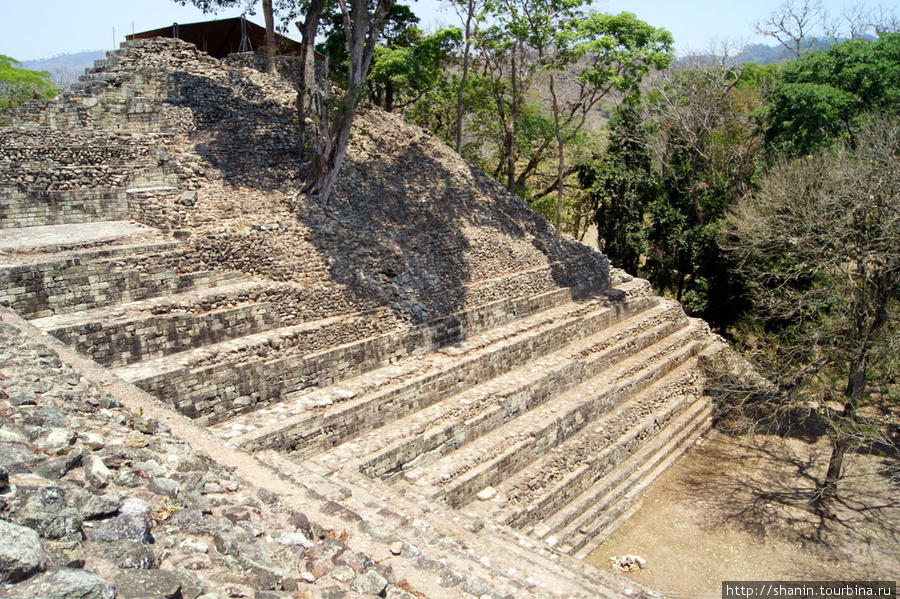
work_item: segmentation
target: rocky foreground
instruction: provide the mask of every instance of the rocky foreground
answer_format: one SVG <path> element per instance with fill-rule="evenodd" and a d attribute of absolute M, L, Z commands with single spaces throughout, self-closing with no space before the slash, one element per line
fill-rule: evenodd
<path fill-rule="evenodd" d="M 335 531 L 323 529 L 301 513 L 285 507 L 274 492 L 256 488 L 174 436 L 163 422 L 129 411 L 99 384 L 89 380 L 61 361 L 54 350 L 9 322 L 0 324 L 0 583 L 0 596 L 101 599 L 248 597 L 258 599 L 314 597 L 331 598 L 369 596 L 410 597 L 388 567 L 350 549 Z"/>

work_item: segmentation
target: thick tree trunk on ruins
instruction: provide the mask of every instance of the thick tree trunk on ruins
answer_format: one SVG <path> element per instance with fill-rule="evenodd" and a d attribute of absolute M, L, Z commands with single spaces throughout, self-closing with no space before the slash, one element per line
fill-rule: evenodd
<path fill-rule="evenodd" d="M 379 0 L 374 13 L 370 13 L 366 0 L 352 0 L 352 6 L 345 0 L 339 0 L 345 28 L 350 59 L 349 86 L 341 98 L 330 99 L 328 92 L 329 82 L 323 81 L 321 90 L 315 80 L 314 56 L 312 59 L 315 34 L 324 4 L 324 0 L 313 0 L 308 8 L 306 21 L 299 27 L 303 36 L 304 57 L 303 88 L 297 101 L 301 120 L 309 119 L 311 123 L 301 122 L 302 144 L 310 138 L 313 155 L 311 169 L 302 192 L 327 205 L 347 150 L 347 145 L 359 102 L 365 88 L 365 81 L 377 43 L 395 0 Z"/>
<path fill-rule="evenodd" d="M 275 36 L 274 14 L 272 0 L 262 0 L 262 5 L 264 16 L 266 31 L 267 72 L 270 74 L 276 74 L 276 52 L 277 44 Z"/>
<path fill-rule="evenodd" d="M 461 78 L 457 93 L 457 115 L 456 140 L 456 153 L 461 154 L 462 150 L 464 99 L 464 92 L 468 77 L 468 73 L 470 66 L 470 57 L 472 41 L 472 21 L 475 15 L 475 9 L 474 0 L 469 0 L 467 7 L 467 15 L 465 29 L 465 47 L 464 52 Z"/>
<path fill-rule="evenodd" d="M 324 75 L 325 80 L 320 83 L 317 77 L 314 46 L 316 34 L 326 0 L 312 0 L 308 8 L 305 21 L 296 23 L 301 35 L 300 80 L 301 88 L 298 93 L 297 106 L 299 123 L 298 132 L 298 143 L 301 153 L 306 152 L 308 143 L 314 153 L 320 154 L 320 143 L 317 136 L 323 128 L 318 122 L 322 115 L 327 113 L 325 106 L 328 94 L 327 71 Z"/>

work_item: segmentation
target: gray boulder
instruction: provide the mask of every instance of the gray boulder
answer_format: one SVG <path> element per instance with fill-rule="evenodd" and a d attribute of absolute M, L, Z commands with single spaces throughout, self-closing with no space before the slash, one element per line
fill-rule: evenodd
<path fill-rule="evenodd" d="M 16 391 L 10 394 L 8 398 L 10 405 L 17 406 L 36 405 L 36 393 L 32 390 L 19 390 L 21 391 Z"/>
<path fill-rule="evenodd" d="M 99 489 L 106 487 L 113 478 L 113 474 L 105 464 L 102 458 L 92 455 L 84 460 L 84 473 L 85 479 L 90 485 Z"/>
<path fill-rule="evenodd" d="M 83 568 L 85 561 L 85 554 L 83 545 L 80 541 L 72 540 L 65 540 L 59 541 L 45 540 L 44 547 L 50 560 L 54 566 L 72 568 Z"/>
<path fill-rule="evenodd" d="M 44 569 L 46 562 L 46 556 L 38 534 L 34 531 L 28 528 L 0 520 L 0 583 L 16 582 L 27 578 Z"/>
<path fill-rule="evenodd" d="M 363 574 L 357 575 L 350 584 L 351 589 L 359 593 L 369 595 L 380 595 L 385 589 L 388 583 L 387 579 L 374 570 L 368 570 Z"/>
<path fill-rule="evenodd" d="M 58 455 L 62 453 L 67 452 L 77 439 L 77 434 L 73 431 L 69 429 L 60 427 L 53 427 L 42 438 L 38 439 L 36 443 L 39 448 L 53 455 Z"/>
<path fill-rule="evenodd" d="M 66 428 L 66 421 L 64 413 L 56 408 L 43 407 L 36 410 L 25 420 L 26 423 L 33 424 L 49 428 Z"/>
<path fill-rule="evenodd" d="M 117 513 L 123 504 L 120 501 L 111 495 L 102 495 L 86 492 L 73 499 L 73 504 L 80 512 L 84 520 L 92 520 L 111 517 Z"/>
<path fill-rule="evenodd" d="M 51 480 L 59 480 L 71 470 L 81 465 L 83 460 L 87 453 L 83 448 L 77 448 L 69 452 L 58 457 L 49 459 L 36 466 L 33 470 L 34 473 L 44 478 Z"/>
<path fill-rule="evenodd" d="M 169 497 L 174 497 L 178 495 L 180 488 L 180 484 L 176 481 L 169 478 L 159 477 L 161 478 L 153 478 L 147 489 L 156 494 Z"/>
<path fill-rule="evenodd" d="M 127 570 L 118 574 L 114 579 L 118 590 L 118 599 L 182 599 L 181 582 L 176 574 L 170 571 L 158 570 Z"/>
<path fill-rule="evenodd" d="M 109 560 L 119 568 L 132 569 L 154 569 L 158 567 L 158 560 L 151 547 L 136 540 L 128 539 L 121 539 L 104 545 L 98 552 L 99 557 Z"/>
<path fill-rule="evenodd" d="M 21 493 L 26 497 L 21 506 L 15 510 L 11 520 L 16 523 L 34 530 L 43 538 L 52 539 L 59 539 L 76 533 L 80 535 L 82 520 L 80 513 L 74 508 L 67 505 L 64 491 L 58 487 L 43 487 L 35 489 L 30 489 Z"/>
<path fill-rule="evenodd" d="M 33 454 L 33 449 L 21 441 L 16 443 L 11 442 L 0 445 L 0 466 L 10 474 L 20 474 L 30 472 L 29 466 L 25 459 L 28 454 Z"/>
<path fill-rule="evenodd" d="M 18 586 L 9 594 L 13 597 L 39 597 L 43 599 L 116 599 L 116 588 L 108 582 L 95 574 L 83 570 L 64 568 L 46 572 L 34 577 L 26 583 Z"/>
<path fill-rule="evenodd" d="M 99 521 L 95 526 L 88 531 L 88 540 L 102 542 L 111 542 L 123 539 L 131 539 L 146 543 L 152 542 L 151 531 L 155 523 L 153 519 L 151 506 L 146 502 L 138 498 L 130 497 L 124 500 L 117 516 L 111 519 Z"/>

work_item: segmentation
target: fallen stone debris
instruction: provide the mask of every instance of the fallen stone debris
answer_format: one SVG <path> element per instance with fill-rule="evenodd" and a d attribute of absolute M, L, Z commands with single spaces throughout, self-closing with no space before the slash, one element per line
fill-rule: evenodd
<path fill-rule="evenodd" d="M 610 560 L 612 569 L 618 572 L 625 573 L 646 568 L 647 563 L 646 560 L 639 556 L 629 554 L 627 555 L 616 557 L 610 557 Z"/>
<path fill-rule="evenodd" d="M 299 512 L 288 509 L 274 493 L 254 487 L 178 439 L 158 420 L 133 414 L 99 386 L 62 363 L 52 350 L 28 337 L 12 325 L 0 325 L 0 596 L 54 599 L 239 598 L 272 599 L 369 596 L 412 598 L 400 586 L 390 567 L 378 565 L 368 556 L 351 550 L 337 531 L 323 529 Z"/>

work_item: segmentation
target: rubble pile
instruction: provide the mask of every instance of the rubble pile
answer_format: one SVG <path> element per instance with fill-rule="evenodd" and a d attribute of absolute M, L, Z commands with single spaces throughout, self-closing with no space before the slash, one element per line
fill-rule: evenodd
<path fill-rule="evenodd" d="M 8 324 L 0 324 L 0 584 L 0 595 L 9 597 L 184 598 L 254 597 L 258 599 L 285 599 L 293 597 L 413 596 L 400 589 L 391 570 L 350 549 L 340 537 L 342 531 L 326 530 L 283 505 L 276 494 L 255 488 L 172 435 L 162 422 L 129 412 L 102 388 L 62 363 L 54 352 Z"/>

